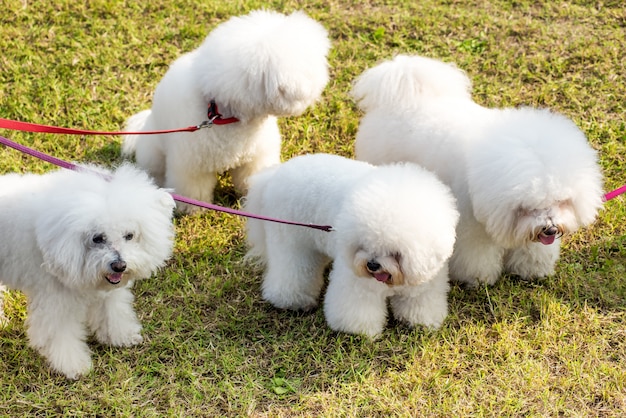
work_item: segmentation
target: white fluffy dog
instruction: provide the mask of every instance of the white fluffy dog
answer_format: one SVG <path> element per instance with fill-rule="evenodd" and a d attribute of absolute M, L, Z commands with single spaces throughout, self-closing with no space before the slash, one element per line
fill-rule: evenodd
<path fill-rule="evenodd" d="M 27 332 L 31 346 L 48 360 L 53 369 L 74 380 L 91 369 L 90 350 L 85 342 L 90 329 L 99 342 L 116 346 L 128 346 L 142 342 L 141 326 L 133 309 L 133 296 L 129 288 L 134 280 L 148 277 L 170 257 L 173 243 L 173 227 L 171 219 L 175 203 L 170 194 L 156 187 L 147 174 L 126 163 L 113 172 L 82 166 L 79 171 L 61 170 L 42 175 L 30 174 L 7 174 L 0 177 L 0 282 L 25 293 L 28 303 Z"/>
<path fill-rule="evenodd" d="M 232 18 L 214 29 L 199 48 L 182 56 L 174 62 L 156 88 L 151 109 L 132 116 L 127 122 L 126 131 L 144 131 L 183 128 L 207 120 L 207 108 L 213 100 L 224 118 L 237 118 L 237 122 L 212 126 L 195 132 L 144 136 L 126 135 L 123 146 L 123 154 L 127 156 L 134 154 L 138 165 L 148 170 L 158 183 L 188 197 L 211 202 L 218 174 L 229 170 L 236 188 L 243 193 L 247 188 L 246 179 L 260 169 L 280 162 L 281 137 L 275 117 L 299 115 L 319 98 L 328 81 L 327 53 L 331 45 L 324 27 L 301 12 L 285 15 L 269 11 L 254 11 L 247 15 Z M 178 205 L 181 210 L 191 212 L 198 209 L 188 205 Z"/>
<path fill-rule="evenodd" d="M 481 283 L 492 284 L 506 271 L 526 278 L 539 277 L 552 274 L 559 255 L 560 237 L 592 222 L 602 204 L 602 177 L 595 152 L 575 124 L 565 117 L 545 109 L 523 108 L 491 109 L 480 106 L 471 99 L 471 83 L 465 73 L 452 65 L 420 56 L 398 56 L 364 72 L 355 82 L 352 93 L 365 113 L 361 121 L 356 140 L 356 158 L 376 164 L 405 161 L 418 163 L 435 172 L 453 191 L 461 214 L 454 253 L 450 261 L 451 278 L 474 284 Z"/>
<path fill-rule="evenodd" d="M 395 318 L 412 325 L 419 324 L 435 328 L 440 326 L 447 314 L 447 294 L 449 289 L 447 261 L 453 250 L 458 213 L 450 190 L 431 173 L 413 164 L 404 164 L 376 167 L 366 163 L 326 154 L 316 154 L 294 158 L 281 165 L 266 170 L 252 177 L 245 207 L 253 213 L 295 221 L 334 226 L 331 232 L 250 219 L 247 224 L 247 238 L 251 249 L 247 256 L 259 259 L 266 267 L 262 288 L 263 297 L 280 309 L 306 310 L 316 306 L 324 283 L 324 268 L 333 260 L 324 305 L 326 321 L 333 330 L 375 337 L 382 332 L 386 321 L 388 298 Z"/>

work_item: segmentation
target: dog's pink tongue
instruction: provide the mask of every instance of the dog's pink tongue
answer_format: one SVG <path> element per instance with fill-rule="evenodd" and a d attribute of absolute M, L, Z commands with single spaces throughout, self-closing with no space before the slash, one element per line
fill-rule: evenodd
<path fill-rule="evenodd" d="M 375 273 L 374 276 L 374 278 L 378 281 L 386 283 L 391 280 L 391 275 L 388 273 Z"/>
<path fill-rule="evenodd" d="M 555 235 L 545 235 L 541 234 L 539 237 L 541 243 L 545 245 L 549 245 L 553 243 L 555 240 Z"/>
<path fill-rule="evenodd" d="M 116 274 L 111 274 L 106 276 L 107 280 L 112 284 L 117 284 L 121 281 L 122 275 L 122 273 L 114 273 Z"/>

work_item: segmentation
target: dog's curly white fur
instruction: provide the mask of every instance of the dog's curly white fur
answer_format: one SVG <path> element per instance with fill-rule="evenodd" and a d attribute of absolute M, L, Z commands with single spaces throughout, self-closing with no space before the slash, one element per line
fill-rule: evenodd
<path fill-rule="evenodd" d="M 174 234 L 171 220 L 175 205 L 171 195 L 167 191 L 157 188 L 147 174 L 129 164 L 124 164 L 112 172 L 92 166 L 81 167 L 79 171 L 61 170 L 43 174 L 7 174 L 0 177 L 0 282 L 25 293 L 28 305 L 27 332 L 31 346 L 46 358 L 54 370 L 74 380 L 91 369 L 90 351 L 85 341 L 90 329 L 99 342 L 116 346 L 128 346 L 142 342 L 141 326 L 133 309 L 133 296 L 129 288 L 134 280 L 149 277 L 171 254 Z"/>
<path fill-rule="evenodd" d="M 299 115 L 319 98 L 328 81 L 327 55 L 330 45 L 327 32 L 322 25 L 300 12 L 285 15 L 270 11 L 258 10 L 243 16 L 233 17 L 215 28 L 199 48 L 182 56 L 174 62 L 156 88 L 151 109 L 136 114 L 127 121 L 126 131 L 143 131 L 181 128 L 196 125 L 207 119 L 207 106 L 214 99 L 221 114 L 238 118 L 239 122 L 207 128 L 194 132 L 146 136 L 126 135 L 123 146 L 123 155 L 134 156 L 138 165 L 148 170 L 158 183 L 188 197 L 211 202 L 219 173 L 229 171 L 237 189 L 245 193 L 247 177 L 261 169 L 280 162 L 281 137 L 275 117 Z M 181 210 L 191 212 L 198 209 L 192 206 L 178 204 Z"/>
<path fill-rule="evenodd" d="M 473 284 L 480 282 L 492 284 L 506 271 L 527 278 L 540 277 L 552 274 L 559 256 L 560 237 L 592 222 L 602 204 L 602 177 L 595 152 L 582 133 L 570 119 L 548 110 L 524 107 L 499 109 L 481 107 L 471 99 L 471 82 L 464 72 L 452 65 L 424 57 L 400 55 L 363 72 L 354 84 L 352 93 L 364 112 L 357 134 L 355 149 L 357 159 L 379 164 L 402 161 L 415 162 L 433 171 L 451 188 L 457 199 L 461 216 L 457 231 L 457 240 L 454 253 L 450 261 L 451 278 Z"/>
<path fill-rule="evenodd" d="M 435 328 L 440 326 L 447 314 L 448 273 L 447 261 L 453 250 L 458 214 L 451 191 L 431 173 L 414 164 L 404 164 L 376 167 L 366 163 L 326 154 L 315 154 L 293 158 L 281 165 L 264 170 L 251 178 L 251 186 L 245 201 L 245 208 L 252 213 L 315 224 L 332 225 L 334 230 L 329 232 L 250 219 L 247 223 L 247 239 L 251 249 L 246 257 L 259 259 L 266 267 L 262 288 L 263 297 L 278 308 L 304 310 L 317 306 L 324 282 L 324 270 L 332 259 L 333 264 L 324 303 L 326 321 L 333 330 L 375 337 L 382 332 L 386 321 L 388 298 L 395 317 L 413 326 L 419 324 Z"/>

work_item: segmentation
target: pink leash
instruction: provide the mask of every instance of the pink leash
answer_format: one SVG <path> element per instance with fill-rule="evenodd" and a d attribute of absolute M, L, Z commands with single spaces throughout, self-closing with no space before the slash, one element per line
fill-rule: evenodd
<path fill-rule="evenodd" d="M 610 200 L 624 193 L 626 193 L 626 185 L 620 187 L 619 188 L 607 193 L 602 197 L 605 202 Z"/>
<path fill-rule="evenodd" d="M 289 225 L 300 226 L 326 231 L 328 232 L 332 230 L 332 226 L 328 225 L 319 225 L 289 221 L 257 215 L 204 202 L 178 195 L 172 193 L 172 197 L 177 201 L 208 209 L 235 215 L 240 216 Z M 66 169 L 76 170 L 78 167 L 76 165 L 14 142 L 4 137 L 0 136 L 0 143 L 24 153 Z M 95 134 L 91 131 L 83 131 L 92 134 Z"/>

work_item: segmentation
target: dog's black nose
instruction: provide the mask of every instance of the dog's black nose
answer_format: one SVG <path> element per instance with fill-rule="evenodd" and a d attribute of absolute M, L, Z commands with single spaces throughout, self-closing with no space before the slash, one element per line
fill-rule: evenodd
<path fill-rule="evenodd" d="M 125 271 L 127 266 L 125 261 L 115 261 L 110 264 L 111 269 L 115 272 L 117 273 L 121 273 Z"/>
<path fill-rule="evenodd" d="M 381 266 L 377 261 L 373 260 L 369 260 L 366 265 L 367 269 L 371 272 L 375 272 L 381 269 Z"/>
<path fill-rule="evenodd" d="M 552 225 L 551 226 L 545 227 L 542 231 L 543 234 L 549 236 L 555 235 L 558 233 L 558 229 L 556 226 Z"/>

